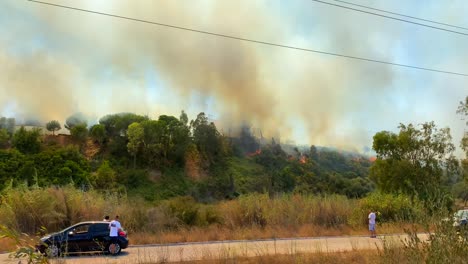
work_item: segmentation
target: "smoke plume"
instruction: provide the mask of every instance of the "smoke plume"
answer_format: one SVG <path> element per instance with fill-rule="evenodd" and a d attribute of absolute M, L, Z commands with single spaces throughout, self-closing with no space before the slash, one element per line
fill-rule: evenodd
<path fill-rule="evenodd" d="M 8 0 L 2 3 L 0 15 L 10 15 L 0 20 L 0 112 L 8 108 L 17 116 L 33 116 L 45 121 L 52 119 L 64 120 L 68 115 L 79 111 L 97 117 L 110 113 L 127 111 L 154 116 L 161 114 L 177 114 L 183 109 L 192 109 L 192 119 L 197 111 L 211 111 L 219 125 L 226 130 L 246 122 L 261 130 L 264 135 L 279 135 L 283 138 L 307 137 L 307 143 L 352 148 L 371 144 L 369 131 L 365 125 L 392 115 L 392 111 L 383 108 L 393 103 L 384 99 L 395 91 L 393 85 L 401 76 L 401 71 L 391 67 L 227 39 L 37 4 L 33 2 Z M 51 0 L 48 2 L 208 31 L 254 39 L 389 61 L 401 59 L 398 47 L 408 32 L 407 26 L 396 25 L 383 20 L 309 3 L 288 3 L 281 1 L 134 1 L 91 1 Z M 302 133 L 297 131 L 297 126 L 302 127 Z M 406 109 L 394 109 L 403 113 Z M 398 125 L 392 120 L 391 127 Z M 376 113 L 368 113 L 376 108 Z"/>

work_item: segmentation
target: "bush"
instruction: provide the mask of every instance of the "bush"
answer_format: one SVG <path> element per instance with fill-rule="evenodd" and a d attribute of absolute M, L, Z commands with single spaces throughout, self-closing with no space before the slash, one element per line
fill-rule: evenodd
<path fill-rule="evenodd" d="M 371 210 L 377 213 L 377 222 L 402 221 L 406 221 L 413 220 L 421 216 L 422 212 L 421 206 L 418 201 L 412 201 L 408 196 L 401 194 L 391 194 L 373 193 L 367 197 L 360 200 L 357 207 L 353 211 L 349 220 L 349 223 L 354 226 L 364 225 L 368 223 L 368 215 Z"/>
<path fill-rule="evenodd" d="M 40 135 L 41 137 L 41 130 L 39 129 L 26 130 L 23 126 L 13 135 L 13 146 L 18 150 L 23 153 L 30 154 L 39 152 L 41 148 Z"/>
<path fill-rule="evenodd" d="M 198 213 L 200 206 L 192 197 L 182 196 L 183 197 L 179 197 L 166 201 L 171 214 L 178 219 L 181 223 L 190 226 L 196 225 Z"/>
<path fill-rule="evenodd" d="M 446 213 L 443 207 L 441 210 L 434 213 L 433 216 L 440 216 L 424 219 L 431 224 L 426 228 L 425 233 L 430 234 L 428 240 L 420 239 L 418 232 L 414 230 L 407 231 L 408 237 L 400 239 L 403 246 L 397 245 L 392 245 L 384 241 L 384 249 L 380 251 L 381 259 L 381 263 L 427 263 L 431 264 L 442 263 L 452 263 L 456 264 L 466 263 L 468 256 L 468 229 L 462 230 L 459 234 L 450 221 L 443 221 L 442 218 Z"/>
<path fill-rule="evenodd" d="M 116 174 L 114 170 L 111 167 L 108 161 L 104 160 L 93 176 L 94 186 L 99 189 L 106 189 L 111 190 L 116 187 Z"/>

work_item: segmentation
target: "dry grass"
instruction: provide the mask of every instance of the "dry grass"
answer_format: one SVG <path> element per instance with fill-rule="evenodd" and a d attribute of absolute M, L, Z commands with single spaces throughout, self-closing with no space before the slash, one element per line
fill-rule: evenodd
<path fill-rule="evenodd" d="M 330 264 L 343 263 L 356 264 L 379 263 L 379 256 L 377 251 L 353 251 L 349 252 L 324 253 L 302 254 L 291 254 L 285 255 L 281 254 L 273 255 L 268 255 L 252 257 L 241 257 L 212 260 L 205 260 L 184 262 L 180 262 L 177 264 L 235 264 L 255 264 L 259 263 L 272 264 L 289 264 L 316 263 Z"/>
<path fill-rule="evenodd" d="M 242 240 L 299 237 L 334 236 L 343 235 L 368 235 L 366 224 L 356 226 L 349 224 L 349 219 L 360 201 L 340 196 L 284 195 L 271 198 L 266 194 L 244 195 L 235 200 L 220 202 L 208 205 L 197 203 L 193 199 L 179 198 L 155 204 L 132 200 L 113 194 L 103 194 L 92 190 L 85 192 L 69 186 L 61 188 L 20 188 L 10 189 L 2 195 L 2 204 L 0 204 L 0 223 L 21 232 L 35 235 L 42 226 L 50 232 L 56 231 L 75 223 L 86 220 L 101 220 L 103 215 L 119 214 L 123 225 L 128 232 L 133 244 L 188 242 L 226 240 Z M 402 233 L 405 227 L 397 222 L 378 226 L 378 233 Z"/>

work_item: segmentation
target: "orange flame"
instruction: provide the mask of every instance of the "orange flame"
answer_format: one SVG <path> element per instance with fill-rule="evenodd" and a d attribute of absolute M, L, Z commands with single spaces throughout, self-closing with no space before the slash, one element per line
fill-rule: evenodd
<path fill-rule="evenodd" d="M 253 157 L 261 154 L 262 150 L 261 152 L 261 149 L 260 149 L 256 150 L 256 151 L 251 153 L 247 153 L 248 158 L 249 157 Z"/>
<path fill-rule="evenodd" d="M 299 159 L 299 163 L 304 164 L 308 161 L 307 160 L 306 156 L 302 155 Z"/>

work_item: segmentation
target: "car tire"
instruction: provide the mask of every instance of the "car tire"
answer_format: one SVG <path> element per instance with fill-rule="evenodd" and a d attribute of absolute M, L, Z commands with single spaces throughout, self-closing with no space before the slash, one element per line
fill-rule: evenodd
<path fill-rule="evenodd" d="M 116 255 L 120 254 L 122 249 L 120 244 L 118 243 L 110 243 L 107 247 L 107 252 L 112 255 Z"/>
<path fill-rule="evenodd" d="M 46 249 L 45 251 L 47 256 L 51 258 L 55 258 L 61 256 L 61 249 L 59 244 L 50 244 Z"/>

